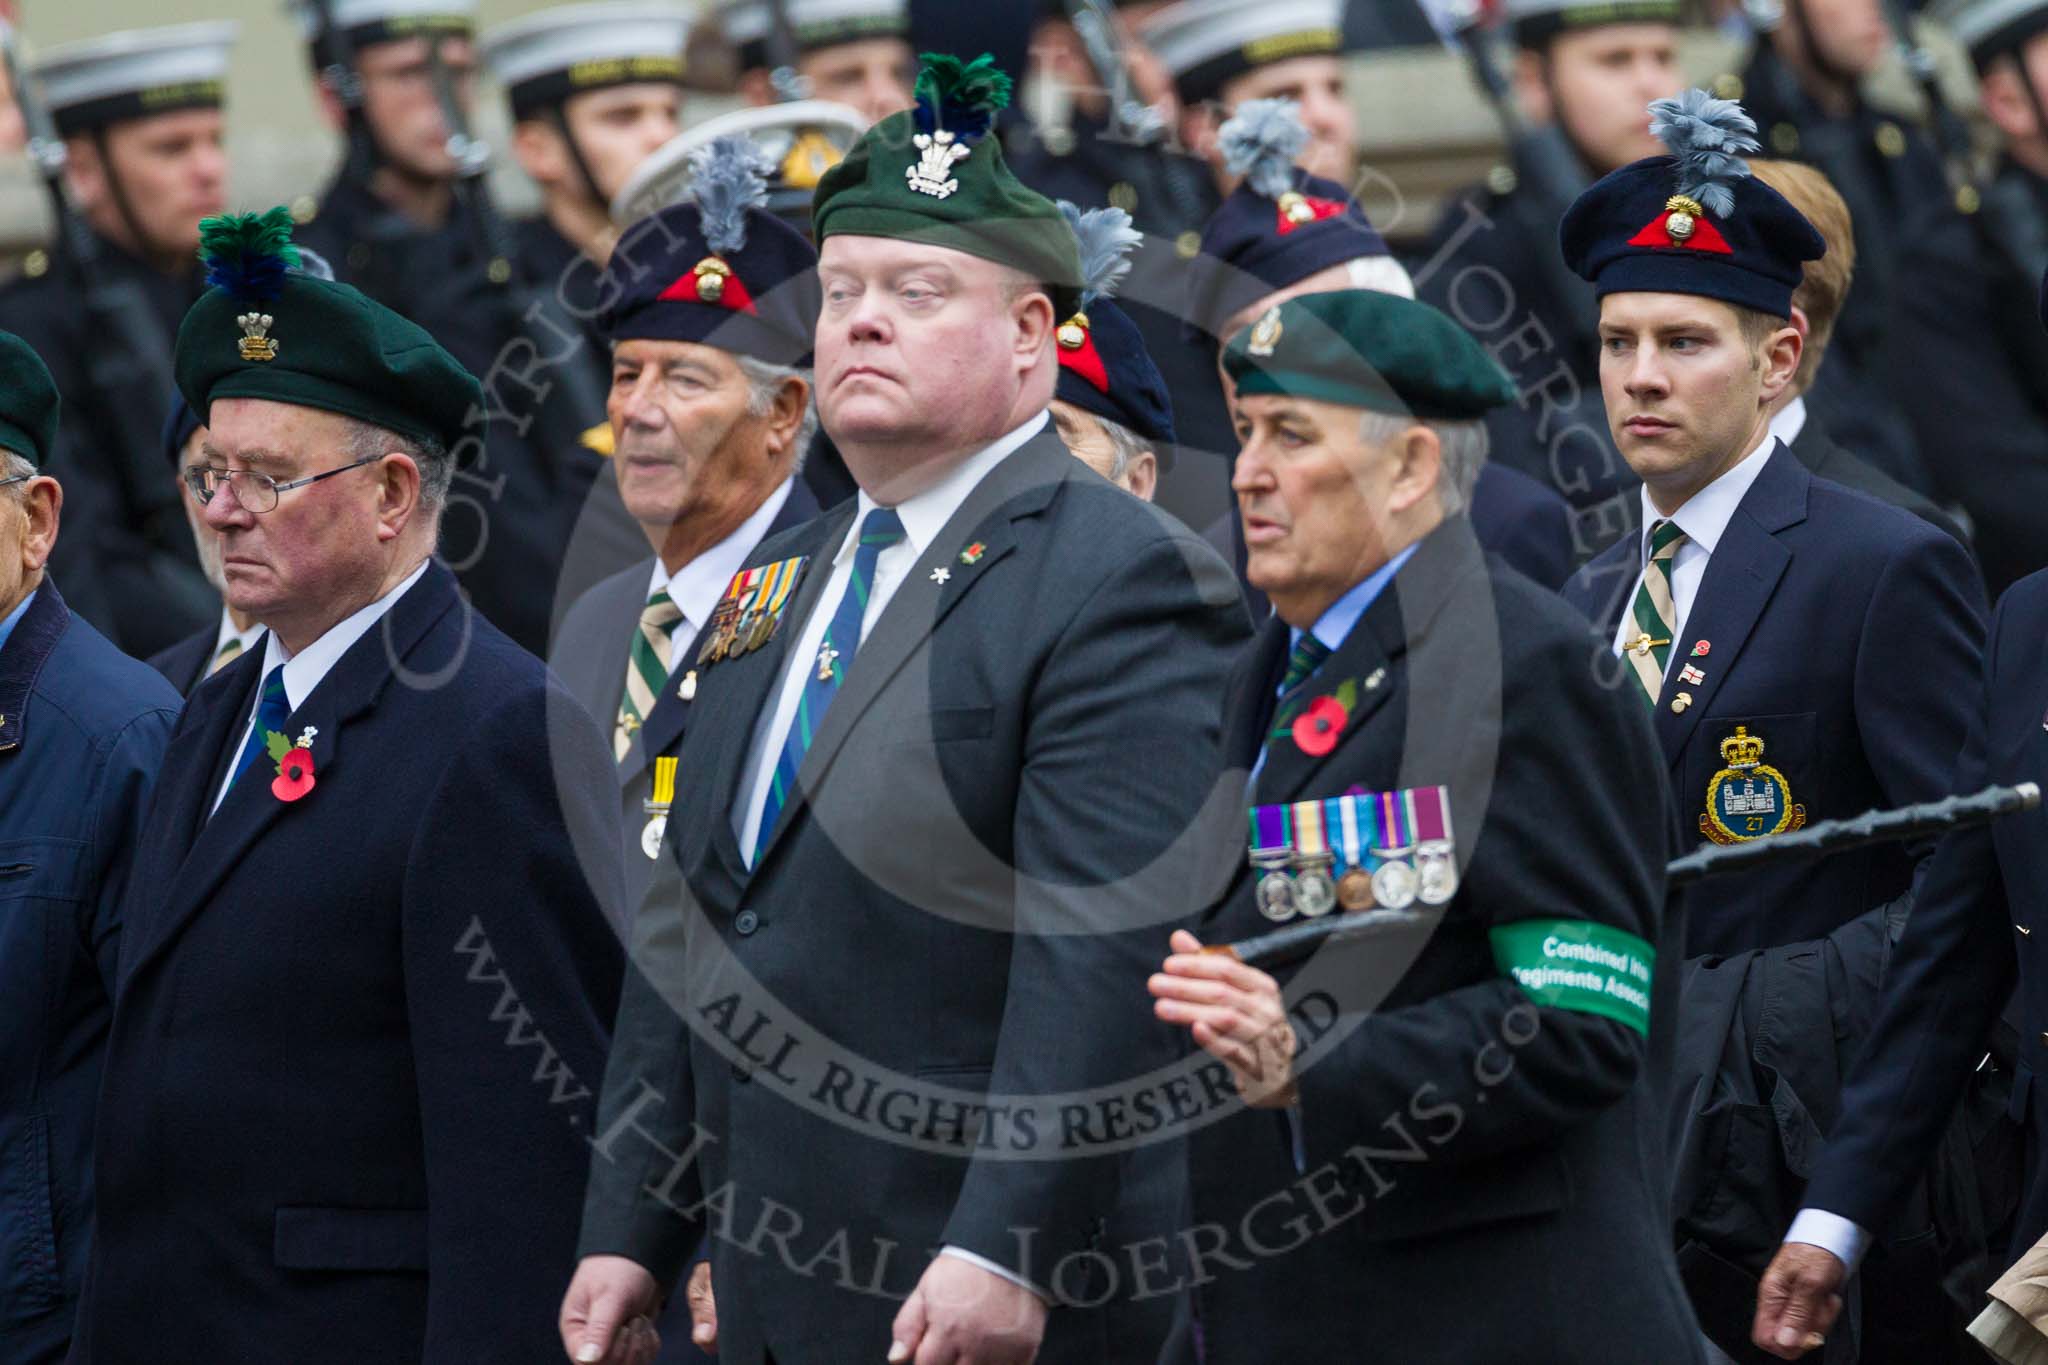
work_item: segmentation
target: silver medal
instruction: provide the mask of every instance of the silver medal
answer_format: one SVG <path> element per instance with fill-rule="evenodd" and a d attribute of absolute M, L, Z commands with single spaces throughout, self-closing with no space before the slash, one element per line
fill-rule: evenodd
<path fill-rule="evenodd" d="M 1296 873 L 1294 889 L 1295 904 L 1301 914 L 1314 919 L 1330 912 L 1337 903 L 1336 885 L 1327 866 L 1311 866 Z"/>
<path fill-rule="evenodd" d="M 655 814 L 644 826 L 640 842 L 643 853 L 651 860 L 658 859 L 665 831 L 667 814 Z"/>
<path fill-rule="evenodd" d="M 1448 842 L 1433 842 L 1420 845 L 1416 851 L 1417 895 L 1422 902 L 1433 906 L 1447 904 L 1457 893 L 1459 883 L 1453 845 Z"/>
<path fill-rule="evenodd" d="M 1285 923 L 1297 914 L 1294 881 L 1288 872 L 1276 870 L 1267 873 L 1257 882 L 1255 894 L 1258 910 L 1264 917 L 1277 923 Z"/>
<path fill-rule="evenodd" d="M 1406 861 L 1395 860 L 1384 862 L 1372 875 L 1372 887 L 1375 901 L 1382 908 L 1392 910 L 1404 910 L 1415 902 L 1418 891 L 1418 878 L 1413 868 Z"/>

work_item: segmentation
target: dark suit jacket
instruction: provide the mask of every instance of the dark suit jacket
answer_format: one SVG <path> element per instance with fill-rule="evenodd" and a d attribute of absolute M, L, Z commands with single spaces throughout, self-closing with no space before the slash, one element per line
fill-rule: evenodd
<path fill-rule="evenodd" d="M 1819 419 L 1810 413 L 1806 424 L 1788 448 L 1811 473 L 1914 513 L 1956 539 L 1968 550 L 1972 539 L 1960 524 L 1929 497 L 1906 485 L 1837 443 Z"/>
<path fill-rule="evenodd" d="M 1462 888 L 1431 926 L 1337 946 L 1282 974 L 1301 1037 L 1317 1040 L 1299 1079 L 1304 1165 L 1296 1169 L 1285 1115 L 1231 1103 L 1190 1137 L 1196 1229 L 1214 1237 L 1199 1303 L 1209 1365 L 1331 1359 L 1363 1350 L 1373 1359 L 1519 1365 L 1523 1362 L 1695 1361 L 1696 1337 L 1670 1252 L 1659 1088 L 1677 984 L 1675 941 L 1663 928 L 1663 858 L 1669 824 L 1641 704 L 1588 671 L 1589 631 L 1557 598 L 1482 555 L 1462 517 L 1434 531 L 1306 685 L 1310 697 L 1353 682 L 1358 700 L 1332 750 L 1319 758 L 1274 739 L 1247 799 L 1256 805 L 1444 783 L 1450 790 Z M 1650 1037 L 1596 1014 L 1539 1006 L 1496 962 L 1488 931 L 1530 917 L 1595 921 L 1655 944 Z M 1288 628 L 1272 620 L 1233 674 L 1226 723 L 1226 784 L 1238 785 L 1258 756 L 1287 651 Z M 1271 928 L 1255 907 L 1242 804 L 1215 842 L 1223 892 L 1204 915 L 1203 941 L 1234 941 Z"/>
<path fill-rule="evenodd" d="M 193 633 L 148 658 L 147 664 L 158 671 L 181 695 L 189 696 L 208 675 L 207 668 L 211 661 L 219 631 L 217 624 Z"/>
<path fill-rule="evenodd" d="M 0 1356 L 12 1365 L 53 1365 L 64 1358 L 86 1265 L 93 1201 L 90 1155 L 103 1045 L 111 1013 L 120 938 L 120 902 L 132 869 L 136 830 L 177 717 L 178 697 L 163 680 L 121 652 L 69 608 L 48 577 L 0 650 L 0 991 L 8 1022 L 0 1031 Z"/>
<path fill-rule="evenodd" d="M 631 1255 L 672 1285 L 699 1225 L 711 1226 L 723 1362 L 805 1364 L 886 1351 L 894 1314 L 936 1248 L 949 1243 L 1012 1269 L 1069 1300 L 1101 1301 L 1096 1247 L 1134 1164 L 1169 1159 L 1164 1148 L 1118 1146 L 1090 1095 L 1171 1060 L 1172 1038 L 1151 1017 L 1143 983 L 1187 901 L 1195 817 L 1218 767 L 1215 698 L 1247 623 L 1228 569 L 1178 523 L 1096 478 L 1047 430 L 998 464 L 938 535 L 862 642 L 756 869 L 745 867 L 733 831 L 742 770 L 761 707 L 772 704 L 791 643 L 814 610 L 854 505 L 763 543 L 752 562 L 811 555 L 780 629 L 766 647 L 702 671 L 671 831 L 682 894 L 640 909 L 635 959 L 607 1083 L 581 1250 Z M 1106 1313 L 1055 1307 L 1041 1361 L 1109 1360 Z"/>
<path fill-rule="evenodd" d="M 576 599 L 553 635 L 549 665 L 604 733 L 609 734 L 616 723 L 631 644 L 647 599 L 654 561 L 650 557 L 607 578 Z M 616 764 L 626 908 L 637 907 L 646 890 L 652 863 L 642 850 L 641 835 L 648 818 L 643 803 L 651 796 L 653 759 L 680 751 L 692 705 L 672 685 L 664 688 L 624 758 Z M 798 479 L 767 531 L 771 537 L 813 519 L 820 508 L 804 483 Z M 702 636 L 675 640 L 670 678 L 679 678 L 694 668 Z"/>
<path fill-rule="evenodd" d="M 1812 475 L 1780 445 L 1770 453 L 1712 554 L 1680 639 L 1674 644 L 1654 721 L 1682 830 L 1696 841 L 1712 778 L 1729 765 L 1719 747 L 1741 725 L 1767 745 L 1761 761 L 1781 771 L 1809 823 L 1948 795 L 1981 665 L 1983 610 L 1978 575 L 1961 545 L 1915 516 Z M 1719 878 L 1692 896 L 1687 955 L 1733 953 L 1820 938 L 1852 919 L 1908 893 L 1929 844 L 1881 846 Z M 1567 585 L 1565 596 L 1599 625 L 1608 641 L 1634 593 L 1642 563 L 1639 537 L 1630 537 L 1596 558 Z M 1621 677 L 1628 666 L 1608 653 L 1595 664 Z M 1689 665 L 1704 672 L 1705 682 L 1689 685 L 1678 676 Z M 1682 713 L 1671 706 L 1681 691 L 1693 698 Z"/>
<path fill-rule="evenodd" d="M 74 1359 L 82 1363 L 205 1359 L 552 1363 L 561 1357 L 555 1313 L 572 1268 L 577 1205 L 621 954 L 605 915 L 618 887 L 586 880 L 615 841 L 609 757 L 585 716 L 539 664 L 464 606 L 452 575 L 437 563 L 343 656 L 289 721 L 292 734 L 313 725 L 314 787 L 293 803 L 274 795 L 263 760 L 206 816 L 254 703 L 263 659 L 250 654 L 213 677 L 186 704 L 136 851 L 97 1134 L 99 1214 Z"/>
<path fill-rule="evenodd" d="M 2011 1112 L 2038 1138 L 2048 1114 L 2048 935 L 2048 813 L 2036 810 L 1947 836 L 1936 855 L 1886 979 L 1884 1009 L 1848 1082 L 1842 1116 L 1803 1201 L 1882 1232 L 1922 1170 L 2018 979 L 2020 1038 Z M 2041 782 L 2048 768 L 2048 574 L 2036 574 L 2017 583 L 2001 600 L 1991 631 L 1987 674 L 1955 780 L 1958 791 L 1974 791 L 1989 783 Z M 2011 1244 L 2016 1255 L 2048 1234 L 2048 1182 L 2043 1182 L 2037 1141 L 2028 1142 L 2034 1156 Z"/>

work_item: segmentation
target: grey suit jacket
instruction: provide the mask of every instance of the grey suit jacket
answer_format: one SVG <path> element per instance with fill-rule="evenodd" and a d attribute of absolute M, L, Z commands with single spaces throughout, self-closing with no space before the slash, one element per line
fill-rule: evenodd
<path fill-rule="evenodd" d="M 583 1253 L 628 1254 L 672 1284 L 700 1226 L 710 1229 L 721 1326 L 720 1360 L 795 1365 L 886 1352 L 893 1315 L 938 1246 L 953 1245 L 1011 1269 L 1065 1301 L 1096 1304 L 1134 1295 L 1133 1277 L 1098 1250 L 1134 1167 L 1175 1159 L 1170 1145 L 1138 1141 L 1119 1087 L 1173 1058 L 1174 1040 L 1152 1017 L 1143 983 L 1190 906 L 1195 819 L 1217 775 L 1222 681 L 1249 625 L 1227 566 L 1183 526 L 1098 479 L 1047 432 L 1010 455 L 972 492 L 871 627 L 828 710 L 756 868 L 742 860 L 731 816 L 756 722 L 811 611 L 854 512 L 852 505 L 762 545 L 753 563 L 809 555 L 782 627 L 764 648 L 702 671 L 663 876 L 636 921 L 636 973 L 621 1009 L 586 1209 Z M 1111 1313 L 1063 1306 L 1052 1313 L 1041 1361 L 1107 1360 Z"/>

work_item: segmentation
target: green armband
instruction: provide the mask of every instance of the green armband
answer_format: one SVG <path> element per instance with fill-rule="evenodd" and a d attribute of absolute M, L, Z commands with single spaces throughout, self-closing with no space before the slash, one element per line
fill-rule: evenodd
<path fill-rule="evenodd" d="M 1655 950 L 1644 939 L 1607 925 L 1589 921 L 1531 919 L 1496 927 L 1489 932 L 1495 962 L 1539 1004 L 1606 1016 L 1647 1035 Z"/>

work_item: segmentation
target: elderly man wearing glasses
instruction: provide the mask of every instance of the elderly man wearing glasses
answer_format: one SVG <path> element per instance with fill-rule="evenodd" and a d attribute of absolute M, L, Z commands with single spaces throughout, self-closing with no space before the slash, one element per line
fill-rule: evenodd
<path fill-rule="evenodd" d="M 185 476 L 221 546 L 226 601 L 268 627 L 266 640 L 196 688 L 171 739 L 160 786 L 137 838 L 93 1162 L 100 1209 L 71 1359 L 81 1362 L 220 1358 L 312 1361 L 544 1359 L 554 1339 L 551 1304 L 572 1267 L 586 1147 L 619 978 L 616 795 L 604 739 L 542 665 L 469 609 L 433 552 L 451 470 L 449 448 L 480 388 L 423 330 L 352 288 L 303 273 L 284 209 L 205 224 L 211 287 L 182 322 L 175 363 L 179 387 L 208 432 Z"/>

